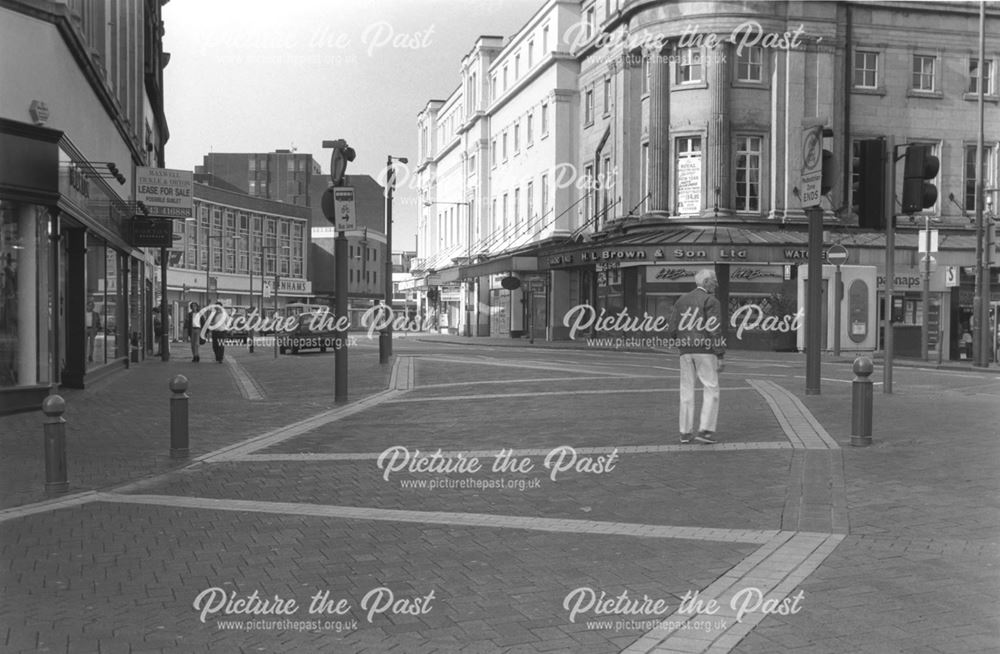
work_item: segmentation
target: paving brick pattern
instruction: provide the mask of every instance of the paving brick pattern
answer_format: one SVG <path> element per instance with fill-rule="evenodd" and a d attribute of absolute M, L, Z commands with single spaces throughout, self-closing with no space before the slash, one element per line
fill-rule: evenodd
<path fill-rule="evenodd" d="M 36 505 L 0 515 L 0 651 L 136 652 L 145 651 L 406 651 L 614 652 L 624 650 L 700 652 L 996 652 L 1000 634 L 995 604 L 1000 554 L 1000 485 L 994 467 L 1000 453 L 997 376 L 897 368 L 895 396 L 876 395 L 874 445 L 849 448 L 850 366 L 825 362 L 822 396 L 804 396 L 801 355 L 757 355 L 728 359 L 719 429 L 729 448 L 696 448 L 676 444 L 676 360 L 676 356 L 501 347 L 442 347 L 441 342 L 399 339 L 393 369 L 377 364 L 377 347 L 363 340 L 351 349 L 352 400 L 374 397 L 334 420 L 331 353 L 275 358 L 231 348 L 232 365 L 146 362 L 87 391 L 67 393 L 75 432 L 70 460 L 72 490 L 118 487 L 114 493 L 71 495 L 59 509 Z M 596 448 L 666 445 L 623 453 L 617 473 L 571 477 L 526 490 L 405 489 L 397 482 L 427 475 L 402 473 L 385 482 L 371 456 L 394 444 L 446 450 L 539 449 L 566 444 Z M 378 616 L 346 630 L 281 628 L 227 631 L 199 622 L 191 601 L 205 588 L 306 599 L 322 588 L 354 602 L 382 584 L 403 597 L 436 592 L 435 609 L 423 615 Z M 802 609 L 793 615 L 761 615 L 713 633 L 650 628 L 641 614 L 620 628 L 571 622 L 562 603 L 570 590 L 581 587 L 677 600 L 689 590 L 721 595 L 751 585 L 769 588 L 777 600 L 802 591 Z M 40 499 L 41 451 L 37 415 L 0 418 L 3 507 Z M 166 380 L 176 370 L 191 374 L 198 438 L 192 438 L 193 455 L 224 454 L 180 471 L 165 455 Z M 361 459 L 273 461 L 262 457 L 278 453 L 363 454 Z M 555 393 L 534 398 L 494 396 L 523 390 Z M 767 391 L 771 403 L 746 384 L 748 379 Z M 307 428 L 282 432 L 303 418 Z M 265 434 L 245 447 L 230 446 Z"/>
<path fill-rule="evenodd" d="M 747 544 L 648 539 L 620 536 L 561 534 L 522 530 L 406 524 L 94 503 L 73 510 L 51 512 L 19 520 L 17 542 L 3 540 L 4 561 L 35 561 L 32 565 L 6 567 L 2 579 L 5 598 L 16 598 L 16 607 L 5 602 L 0 643 L 4 652 L 97 651 L 131 642 L 134 651 L 352 651 L 452 651 L 474 641 L 480 651 L 498 651 L 521 644 L 533 651 L 616 651 L 638 635 L 639 629 L 588 629 L 582 617 L 571 623 L 562 602 L 574 588 L 589 587 L 615 595 L 627 589 L 631 596 L 663 598 L 674 606 L 688 590 L 702 588 L 758 548 Z M 244 596 L 258 590 L 261 597 L 297 598 L 303 606 L 294 618 L 308 621 L 308 599 L 320 590 L 348 600 L 353 610 L 337 620 L 358 619 L 359 628 L 338 635 L 333 629 L 220 631 L 213 616 L 203 625 L 192 603 L 199 593 L 214 586 Z M 387 586 L 397 598 L 436 595 L 425 616 L 374 614 L 370 623 L 360 605 L 366 593 Z M 57 549 L 45 545 L 55 529 L 67 533 Z"/>
<path fill-rule="evenodd" d="M 552 480 L 543 466 L 543 457 L 533 457 L 536 469 L 529 473 L 491 473 L 484 458 L 484 470 L 474 474 L 393 473 L 386 482 L 375 461 L 226 463 L 171 476 L 158 483 L 142 487 L 136 492 L 267 501 L 299 501 L 323 504 L 435 511 L 454 511 L 633 522 L 649 524 L 748 529 L 780 529 L 786 489 L 785 481 L 790 453 L 752 452 L 719 453 L 711 457 L 710 471 L 695 463 L 705 454 L 697 453 L 622 456 L 613 471 L 599 475 L 569 471 Z M 459 488 L 462 481 L 492 483 L 502 479 L 506 483 L 524 483 L 526 488 Z M 414 481 L 445 485 L 453 481 L 455 488 L 403 488 Z M 710 493 L 703 488 L 706 473 L 716 480 Z M 751 480 L 741 474 L 749 465 L 756 472 Z M 538 488 L 527 487 L 536 479 Z"/>

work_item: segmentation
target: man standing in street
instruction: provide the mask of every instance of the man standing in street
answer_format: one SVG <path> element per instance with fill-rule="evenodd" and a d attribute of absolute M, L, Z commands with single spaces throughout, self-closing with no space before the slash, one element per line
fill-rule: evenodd
<path fill-rule="evenodd" d="M 716 275 L 712 270 L 702 269 L 695 274 L 696 288 L 679 298 L 673 307 L 670 323 L 670 336 L 676 340 L 679 349 L 680 389 L 679 422 L 681 443 L 689 443 L 693 440 L 703 444 L 714 444 L 720 396 L 718 373 L 723 370 L 723 358 L 725 351 L 725 340 L 722 335 L 721 306 L 714 293 L 718 286 Z M 694 387 L 696 374 L 704 389 L 698 435 L 693 437 L 693 422 L 695 407 Z"/>

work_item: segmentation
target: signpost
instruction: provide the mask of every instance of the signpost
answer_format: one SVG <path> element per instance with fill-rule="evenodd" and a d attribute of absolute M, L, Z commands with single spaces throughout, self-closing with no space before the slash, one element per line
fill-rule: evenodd
<path fill-rule="evenodd" d="M 803 131 L 803 139 L 801 182 L 802 186 L 800 196 L 803 208 L 819 207 L 821 197 L 823 138 L 823 124 L 806 126 Z"/>
<path fill-rule="evenodd" d="M 137 247 L 160 247 L 160 315 L 161 327 L 160 349 L 162 361 L 169 361 L 169 343 L 167 289 L 167 248 L 171 248 L 174 240 L 172 221 L 176 219 L 183 220 L 193 216 L 193 171 L 145 167 L 136 167 L 134 177 L 136 206 L 142 205 L 148 218 L 132 218 L 133 245 Z"/>
<path fill-rule="evenodd" d="M 356 221 L 356 212 L 355 191 L 354 187 L 328 187 L 321 198 L 321 206 L 325 216 L 332 216 L 332 221 L 337 231 L 353 230 L 357 228 Z"/>

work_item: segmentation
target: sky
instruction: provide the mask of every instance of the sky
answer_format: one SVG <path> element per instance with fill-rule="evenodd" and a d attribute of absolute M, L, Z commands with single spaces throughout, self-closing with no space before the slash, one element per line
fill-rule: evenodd
<path fill-rule="evenodd" d="M 208 152 L 265 152 L 293 148 L 312 155 L 328 174 L 330 151 L 322 149 L 322 141 L 344 138 L 358 153 L 346 174 L 367 174 L 377 178 L 389 155 L 409 158 L 412 172 L 417 150 L 416 115 L 430 99 L 444 99 L 460 85 L 460 62 L 481 34 L 512 36 L 542 4 L 542 0 L 232 0 L 174 0 L 163 6 L 164 50 L 172 55 L 164 73 L 165 110 L 170 134 L 165 154 L 167 168 L 192 170 Z M 416 191 L 401 170 L 394 205 L 394 244 L 414 243 L 417 211 Z"/>

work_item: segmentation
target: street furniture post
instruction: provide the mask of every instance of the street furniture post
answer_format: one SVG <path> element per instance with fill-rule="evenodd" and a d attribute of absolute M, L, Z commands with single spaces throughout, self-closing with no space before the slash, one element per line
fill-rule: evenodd
<path fill-rule="evenodd" d="M 851 446 L 868 446 L 872 444 L 873 394 L 873 383 L 870 377 L 874 369 L 873 363 L 870 358 L 861 356 L 856 358 L 853 364 L 853 370 L 855 377 L 852 383 L 852 419 Z"/>
<path fill-rule="evenodd" d="M 66 408 L 65 400 L 60 395 L 48 395 L 42 404 L 42 410 L 46 417 L 43 422 L 45 462 L 45 491 L 47 495 L 65 493 L 68 489 L 66 451 L 65 420 L 62 416 Z"/>
<path fill-rule="evenodd" d="M 189 397 L 186 392 L 188 387 L 188 379 L 183 375 L 177 375 L 169 382 L 169 387 L 172 393 L 170 400 L 170 458 L 186 458 L 189 454 L 189 424 L 188 401 Z"/>

